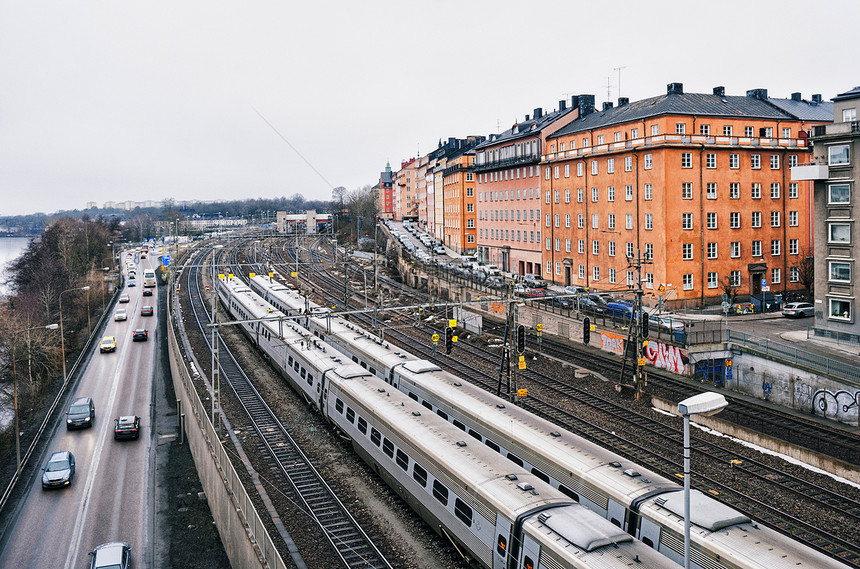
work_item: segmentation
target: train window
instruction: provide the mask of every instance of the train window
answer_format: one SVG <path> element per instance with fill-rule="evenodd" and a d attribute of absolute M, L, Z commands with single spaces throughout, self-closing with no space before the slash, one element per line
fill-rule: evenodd
<path fill-rule="evenodd" d="M 294 361 L 293 368 L 296 371 L 298 371 L 300 367 L 300 365 L 298 361 Z"/>
<path fill-rule="evenodd" d="M 397 449 L 396 454 L 396 462 L 404 471 L 408 470 L 409 459 L 406 453 L 399 449 Z"/>
<path fill-rule="evenodd" d="M 368 427 L 366 420 L 359 416 L 357 425 L 360 432 L 364 435 L 366 435 L 367 431 L 367 425 Z"/>
<path fill-rule="evenodd" d="M 416 401 L 418 401 L 418 396 L 415 394 L 411 392 L 409 392 L 408 395 L 410 398 Z"/>
<path fill-rule="evenodd" d="M 524 556 L 523 563 L 523 569 L 534 569 L 534 565 L 533 561 L 530 557 L 526 556 Z"/>
<path fill-rule="evenodd" d="M 437 415 L 447 421 L 448 420 L 448 416 L 447 413 L 446 413 L 440 409 L 436 411 Z"/>
<path fill-rule="evenodd" d="M 376 375 L 377 371 L 372 367 L 370 367 L 369 370 L 372 374 Z"/>
<path fill-rule="evenodd" d="M 563 485 L 559 485 L 559 491 L 563 494 L 577 502 L 579 502 L 579 498 L 578 494 L 567 487 Z"/>
<path fill-rule="evenodd" d="M 642 536 L 642 542 L 646 545 L 652 548 L 654 548 L 654 544 L 652 540 L 650 538 Z"/>
<path fill-rule="evenodd" d="M 486 439 L 485 442 L 486 446 L 487 446 L 493 450 L 500 453 L 501 451 L 500 446 L 488 439 Z"/>
<path fill-rule="evenodd" d="M 358 363 L 358 358 L 356 356 L 352 356 L 352 358 L 353 362 Z"/>
<path fill-rule="evenodd" d="M 423 402 L 422 400 L 422 405 L 428 409 L 432 411 L 433 409 L 432 405 L 429 401 L 425 400 Z"/>
<path fill-rule="evenodd" d="M 313 383 L 313 379 L 314 379 L 312 374 L 308 373 L 307 376 L 307 383 L 310 385 L 314 384 Z"/>
<path fill-rule="evenodd" d="M 616 525 L 617 527 L 621 527 L 621 525 L 620 521 L 615 518 L 613 518 L 610 520 L 612 524 Z"/>
<path fill-rule="evenodd" d="M 288 358 L 288 365 L 291 366 L 293 365 L 293 357 L 290 355 Z"/>
<path fill-rule="evenodd" d="M 454 511 L 457 518 L 464 524 L 468 527 L 470 527 L 472 523 L 472 509 L 468 505 L 458 498 L 455 498 L 455 509 Z"/>
<path fill-rule="evenodd" d="M 481 441 L 483 440 L 481 435 L 477 432 L 469 428 L 468 433 L 469 435 L 478 440 Z"/>
<path fill-rule="evenodd" d="M 447 505 L 448 501 L 448 497 L 449 491 L 440 481 L 434 479 L 433 486 L 433 495 L 442 505 Z"/>
<path fill-rule="evenodd" d="M 346 416 L 347 420 L 351 423 L 353 423 L 355 418 L 355 412 L 351 408 L 347 406 L 346 412 Z"/>
<path fill-rule="evenodd" d="M 464 431 L 466 431 L 466 426 L 461 422 L 456 419 L 454 419 L 453 422 L 454 426 Z"/>
<path fill-rule="evenodd" d="M 300 375 L 303 380 L 306 376 L 306 372 L 304 368 L 301 368 L 300 371 Z"/>
<path fill-rule="evenodd" d="M 497 554 L 501 556 L 506 556 L 506 539 L 503 535 L 499 535 L 497 545 Z"/>
<path fill-rule="evenodd" d="M 365 369 L 367 369 L 368 366 L 367 365 L 365 362 L 360 362 L 360 365 Z"/>
<path fill-rule="evenodd" d="M 427 479 L 427 473 L 425 469 L 416 463 L 413 467 L 413 477 L 422 487 L 426 487 Z"/>
<path fill-rule="evenodd" d="M 507 453 L 507 458 L 513 462 L 521 467 L 524 465 L 522 459 L 511 453 Z"/>
<path fill-rule="evenodd" d="M 338 398 L 337 397 L 335 405 L 337 412 L 341 413 L 342 414 L 344 410 L 344 405 L 343 401 Z"/>
<path fill-rule="evenodd" d="M 391 458 L 394 456 L 394 445 L 389 439 L 385 438 L 382 446 L 384 453 Z"/>
<path fill-rule="evenodd" d="M 549 476 L 539 470 L 535 468 L 532 468 L 531 471 L 532 473 L 545 482 L 549 483 Z"/>

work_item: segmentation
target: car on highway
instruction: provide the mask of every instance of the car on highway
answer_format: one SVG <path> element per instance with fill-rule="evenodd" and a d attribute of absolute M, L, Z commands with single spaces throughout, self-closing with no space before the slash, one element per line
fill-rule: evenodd
<path fill-rule="evenodd" d="M 72 402 L 67 413 L 67 430 L 92 427 L 94 422 L 95 412 L 94 404 L 92 398 L 88 397 L 79 397 Z"/>
<path fill-rule="evenodd" d="M 42 489 L 61 488 L 70 485 L 75 472 L 75 462 L 74 455 L 69 451 L 59 451 L 53 453 L 50 457 L 45 468 L 42 469 Z"/>
<path fill-rule="evenodd" d="M 131 547 L 128 543 L 122 542 L 112 542 L 97 546 L 94 550 L 89 553 L 91 560 L 89 565 L 90 569 L 128 569 L 130 561 L 130 555 Z"/>
<path fill-rule="evenodd" d="M 142 296 L 153 296 L 153 292 L 151 288 L 145 288 L 142 293 Z"/>
<path fill-rule="evenodd" d="M 153 316 L 154 312 L 153 307 L 148 305 L 146 305 L 141 308 L 141 316 Z"/>
<path fill-rule="evenodd" d="M 110 352 L 114 352 L 117 347 L 117 342 L 115 336 L 104 336 L 99 345 L 100 353 Z"/>
<path fill-rule="evenodd" d="M 127 416 L 121 416 L 115 419 L 114 440 L 126 439 L 135 439 L 139 438 L 140 418 L 135 415 L 131 415 Z"/>
<path fill-rule="evenodd" d="M 128 294 L 121 294 L 118 301 L 120 303 L 128 303 L 130 302 L 130 298 Z"/>
<path fill-rule="evenodd" d="M 115 311 L 114 320 L 117 321 L 123 321 L 127 320 L 127 313 L 125 308 L 119 308 Z"/>
<path fill-rule="evenodd" d="M 136 284 L 135 280 L 132 279 L 128 281 L 127 287 L 135 287 L 136 285 Z"/>
<path fill-rule="evenodd" d="M 148 341 L 148 331 L 145 329 L 135 329 L 132 334 L 132 339 L 134 342 L 141 341 Z"/>
<path fill-rule="evenodd" d="M 794 302 L 786 304 L 782 311 L 783 316 L 787 317 L 800 318 L 808 316 L 814 316 L 814 307 L 811 303 L 805 302 Z"/>

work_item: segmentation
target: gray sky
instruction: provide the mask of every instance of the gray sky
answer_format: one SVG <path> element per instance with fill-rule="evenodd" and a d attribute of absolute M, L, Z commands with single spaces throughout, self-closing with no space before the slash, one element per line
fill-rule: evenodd
<path fill-rule="evenodd" d="M 709 92 L 720 84 L 733 96 L 752 88 L 767 88 L 771 96 L 820 93 L 827 99 L 860 83 L 856 62 L 858 49 L 849 24 L 860 16 L 860 4 L 853 1 L 692 1 L 530 2 L 501 0 L 355 1 L 89 1 L 57 2 L 0 0 L 0 216 L 85 207 L 87 201 L 162 199 L 235 199 L 303 194 L 307 199 L 330 199 L 332 185 L 351 189 L 376 182 L 388 159 L 397 170 L 400 160 L 429 152 L 441 138 L 498 132 L 538 107 L 553 109 L 572 94 L 594 93 L 599 106 L 610 94 L 636 100 L 664 93 L 668 82 L 682 82 L 686 92 Z M 258 110 L 323 176 L 318 175 L 257 115 Z M 619 94 L 617 67 L 623 67 Z"/>

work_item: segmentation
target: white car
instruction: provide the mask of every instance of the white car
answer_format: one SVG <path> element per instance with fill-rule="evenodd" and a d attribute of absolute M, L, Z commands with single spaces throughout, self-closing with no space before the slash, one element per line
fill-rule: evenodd
<path fill-rule="evenodd" d="M 785 317 L 792 317 L 801 318 L 807 316 L 814 316 L 814 307 L 811 303 L 805 302 L 794 302 L 788 304 L 783 308 L 782 313 Z"/>
<path fill-rule="evenodd" d="M 117 321 L 126 321 L 127 319 L 127 313 L 125 308 L 118 308 L 115 312 L 114 320 Z"/>

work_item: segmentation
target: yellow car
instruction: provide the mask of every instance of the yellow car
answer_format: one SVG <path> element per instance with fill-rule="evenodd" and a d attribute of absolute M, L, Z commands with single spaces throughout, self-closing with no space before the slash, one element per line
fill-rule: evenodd
<path fill-rule="evenodd" d="M 116 350 L 117 344 L 116 338 L 112 336 L 105 336 L 101 341 L 99 347 L 101 353 L 108 352 L 113 352 Z"/>

